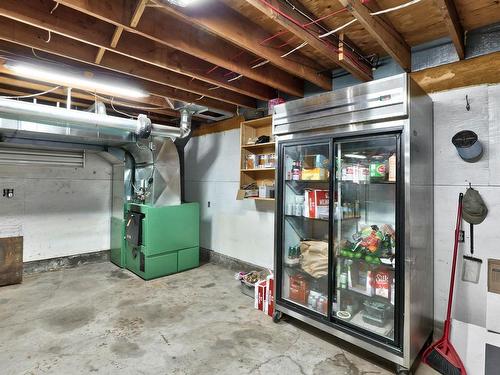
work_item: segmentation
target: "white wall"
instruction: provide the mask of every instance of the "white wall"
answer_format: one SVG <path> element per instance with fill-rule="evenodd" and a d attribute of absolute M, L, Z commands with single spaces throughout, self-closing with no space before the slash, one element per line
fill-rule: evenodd
<path fill-rule="evenodd" d="M 0 237 L 24 235 L 24 262 L 110 249 L 111 176 L 111 165 L 96 154 L 87 153 L 85 168 L 14 166 L 0 165 L 0 192 L 5 188 L 15 188 L 15 198 L 8 199 L 0 196 Z"/>
<path fill-rule="evenodd" d="M 455 302 L 455 318 L 462 321 L 484 327 L 486 302 L 486 258 L 500 258 L 500 86 L 483 85 L 434 94 L 435 171 L 435 318 L 440 321 L 444 319 L 449 285 L 449 277 L 458 194 L 466 189 L 469 181 L 479 190 L 489 209 L 489 215 L 484 223 L 475 227 L 475 239 L 476 255 L 484 260 L 479 285 L 461 282 L 461 252 Z M 188 200 L 199 201 L 202 208 L 201 245 L 218 252 L 262 266 L 273 266 L 273 206 L 258 206 L 253 202 L 235 200 L 239 176 L 239 129 L 226 132 L 211 134 L 191 139 L 186 149 L 186 196 Z M 474 130 L 479 136 L 485 150 L 482 160 L 473 164 L 466 163 L 459 158 L 451 141 L 453 134 L 464 129 Z M 460 247 L 462 251 L 469 246 L 469 229 L 466 225 L 466 243 Z M 465 111 L 465 94 L 470 97 L 471 111 Z M 206 207 L 209 200 L 212 207 Z"/>
<path fill-rule="evenodd" d="M 489 209 L 489 214 L 483 223 L 474 227 L 475 255 L 483 260 L 479 284 L 474 284 L 461 281 L 462 262 L 462 252 L 469 249 L 469 225 L 465 223 L 466 241 L 461 247 L 454 305 L 454 318 L 463 322 L 486 327 L 487 258 L 500 258 L 500 232 L 499 228 L 500 220 L 500 85 L 482 86 L 453 90 L 432 95 L 434 103 L 435 145 L 435 319 L 444 320 L 449 284 L 449 276 L 458 196 L 459 192 L 465 192 L 469 182 L 479 191 Z M 455 148 L 451 143 L 452 136 L 457 132 L 466 129 L 472 130 L 477 133 L 484 147 L 484 156 L 479 162 L 471 164 L 463 162 L 456 154 Z M 471 110 L 465 111 L 465 95 L 469 95 Z"/>
<path fill-rule="evenodd" d="M 273 267 L 274 237 L 274 202 L 236 201 L 236 195 L 239 188 L 240 152 L 240 134 L 239 129 L 229 131 L 192 138 L 187 145 L 185 151 L 185 190 L 186 200 L 200 202 L 201 213 L 200 240 L 200 245 L 228 256 L 252 263 L 264 267 Z"/>

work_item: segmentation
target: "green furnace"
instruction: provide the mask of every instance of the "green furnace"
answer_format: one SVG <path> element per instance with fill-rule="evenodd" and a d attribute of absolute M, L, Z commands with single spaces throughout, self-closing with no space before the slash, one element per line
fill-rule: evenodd
<path fill-rule="evenodd" d="M 143 204 L 127 203 L 124 208 L 123 238 L 121 250 L 112 251 L 111 258 L 112 262 L 133 272 L 145 280 L 149 280 L 200 266 L 199 265 L 199 203 L 187 203 L 178 205 L 158 207 Z"/>

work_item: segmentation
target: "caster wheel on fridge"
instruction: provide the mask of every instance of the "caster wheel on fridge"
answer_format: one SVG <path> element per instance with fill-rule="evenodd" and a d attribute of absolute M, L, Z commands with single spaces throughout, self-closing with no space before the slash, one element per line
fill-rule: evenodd
<path fill-rule="evenodd" d="M 283 313 L 279 311 L 275 311 L 273 314 L 273 322 L 275 323 L 279 323 L 283 317 Z"/>

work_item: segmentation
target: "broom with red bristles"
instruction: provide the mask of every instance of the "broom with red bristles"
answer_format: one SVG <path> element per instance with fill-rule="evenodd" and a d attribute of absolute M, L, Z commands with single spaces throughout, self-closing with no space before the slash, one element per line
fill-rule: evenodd
<path fill-rule="evenodd" d="M 444 328 L 443 337 L 426 349 L 423 355 L 422 361 L 440 373 L 446 375 L 467 375 L 466 370 L 458 354 L 450 341 L 451 321 L 451 312 L 452 308 L 454 287 L 457 256 L 462 217 L 462 206 L 463 194 L 460 193 L 459 198 L 454 247 L 453 259 L 449 294 L 447 312 Z"/>

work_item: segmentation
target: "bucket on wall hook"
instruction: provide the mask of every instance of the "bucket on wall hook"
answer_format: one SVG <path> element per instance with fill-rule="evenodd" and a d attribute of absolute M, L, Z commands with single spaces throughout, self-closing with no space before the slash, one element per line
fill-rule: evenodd
<path fill-rule="evenodd" d="M 452 142 L 456 148 L 459 155 L 464 161 L 469 162 L 477 162 L 482 156 L 483 152 L 483 148 L 480 142 L 476 133 L 472 131 L 468 130 L 464 130 L 459 132 L 452 137 Z"/>

